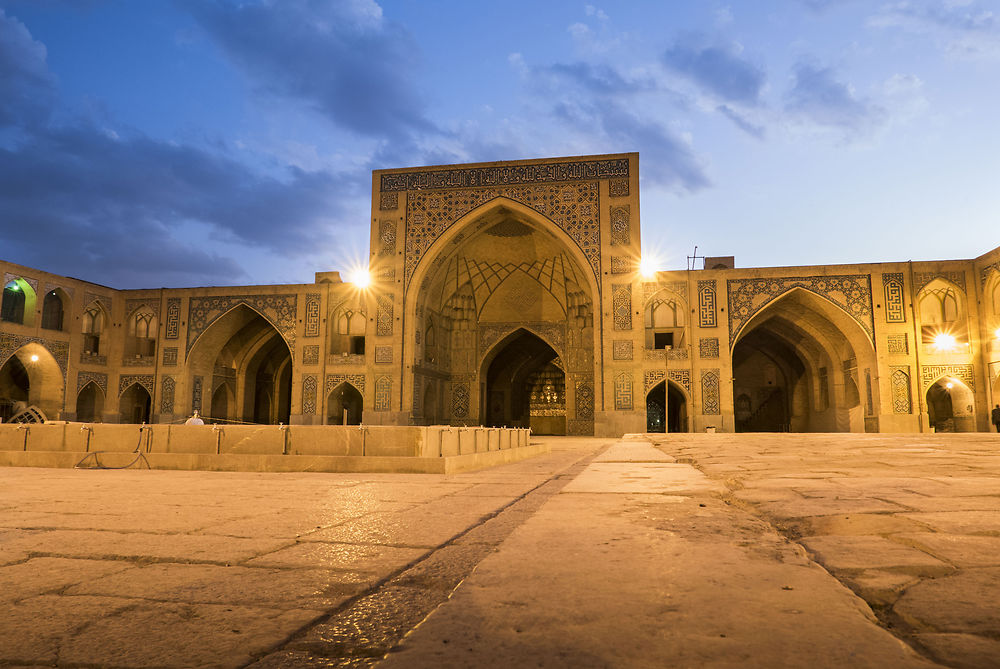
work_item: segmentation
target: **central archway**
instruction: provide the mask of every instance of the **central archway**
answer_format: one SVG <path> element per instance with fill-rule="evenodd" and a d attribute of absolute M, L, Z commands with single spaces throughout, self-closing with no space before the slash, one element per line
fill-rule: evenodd
<path fill-rule="evenodd" d="M 550 435 L 566 434 L 566 392 L 565 373 L 555 350 L 538 336 L 524 329 L 519 329 L 497 344 L 483 360 L 480 423 L 491 427 L 530 427 L 534 433 Z"/>
<path fill-rule="evenodd" d="M 439 420 L 453 424 L 520 425 L 549 433 L 594 434 L 595 360 L 594 306 L 599 295 L 593 268 L 577 243 L 558 224 L 528 206 L 505 197 L 497 197 L 464 215 L 437 236 L 409 278 L 405 303 L 407 316 L 405 341 L 414 343 L 407 355 L 412 362 L 412 378 L 405 383 L 404 405 L 414 406 L 412 420 L 424 422 Z M 558 408 L 531 404 L 532 389 L 550 405 L 558 398 Z M 444 399 L 443 406 L 435 405 L 438 397 Z"/>

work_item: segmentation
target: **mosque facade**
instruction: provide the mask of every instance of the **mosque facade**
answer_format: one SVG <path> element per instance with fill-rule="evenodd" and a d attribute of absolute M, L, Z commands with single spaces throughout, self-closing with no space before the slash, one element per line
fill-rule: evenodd
<path fill-rule="evenodd" d="M 759 268 L 736 268 L 731 257 L 707 258 L 704 268 L 641 274 L 638 153 L 375 171 L 372 180 L 370 286 L 344 282 L 338 272 L 319 272 L 312 284 L 171 289 L 119 290 L 0 261 L 4 286 L 0 332 L 0 419 L 178 423 L 197 411 L 209 421 L 245 423 L 530 426 L 535 433 L 610 436 L 633 432 L 877 432 L 986 431 L 991 408 L 1000 401 L 1000 248 L 968 260 Z"/>

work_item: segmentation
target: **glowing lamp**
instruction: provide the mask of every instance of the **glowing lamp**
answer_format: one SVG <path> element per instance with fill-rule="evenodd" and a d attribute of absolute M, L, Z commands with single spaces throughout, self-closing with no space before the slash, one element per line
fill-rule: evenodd
<path fill-rule="evenodd" d="M 367 269 L 359 268 L 351 271 L 349 274 L 349 281 L 360 289 L 366 289 L 371 283 L 371 276 Z"/>
<path fill-rule="evenodd" d="M 14 291 L 18 291 L 19 289 L 18 283 L 17 285 L 16 283 L 10 286 L 10 290 Z"/>
<path fill-rule="evenodd" d="M 956 345 L 956 340 L 954 336 L 946 333 L 940 333 L 935 336 L 933 342 L 934 348 L 940 351 L 944 351 L 953 350 Z"/>
<path fill-rule="evenodd" d="M 950 390 L 952 389 L 954 384 L 951 382 L 947 382 L 945 385 L 946 389 Z"/>
<path fill-rule="evenodd" d="M 994 332 L 994 336 L 996 339 L 1000 339 L 1000 328 L 997 328 Z"/>
<path fill-rule="evenodd" d="M 36 354 L 34 354 L 30 356 L 30 361 L 32 362 L 36 362 L 39 360 L 39 356 Z"/>
<path fill-rule="evenodd" d="M 654 279 L 656 276 L 658 263 L 656 259 L 649 256 L 640 258 L 638 266 L 639 272 L 642 277 L 646 279 Z"/>

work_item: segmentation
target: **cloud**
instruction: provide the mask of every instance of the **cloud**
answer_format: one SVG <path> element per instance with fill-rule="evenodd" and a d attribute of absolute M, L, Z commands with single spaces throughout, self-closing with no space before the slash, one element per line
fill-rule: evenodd
<path fill-rule="evenodd" d="M 686 107 L 686 100 L 641 68 L 633 75 L 607 64 L 595 64 L 579 61 L 541 66 L 529 66 L 520 54 L 513 54 L 509 60 L 522 76 L 535 104 L 559 126 L 557 136 L 569 138 L 576 136 L 584 138 L 581 142 L 566 141 L 570 151 L 596 152 L 606 150 L 610 152 L 641 151 L 643 159 L 643 176 L 646 182 L 678 191 L 697 191 L 710 185 L 710 181 L 689 143 L 662 121 L 662 116 L 675 106 Z"/>
<path fill-rule="evenodd" d="M 753 137 L 757 139 L 764 139 L 766 132 L 764 126 L 755 124 L 750 121 L 737 111 L 727 105 L 719 105 L 716 110 L 732 122 L 740 129 Z"/>
<path fill-rule="evenodd" d="M 832 69 L 801 61 L 795 68 L 793 74 L 793 85 L 787 97 L 786 111 L 798 120 L 822 129 L 835 131 L 848 141 L 867 134 L 884 121 L 886 117 L 885 110 L 873 102 L 860 98 L 849 85 L 838 80 Z"/>
<path fill-rule="evenodd" d="M 702 37 L 695 36 L 679 40 L 664 52 L 662 61 L 666 67 L 690 80 L 702 90 L 726 103 L 753 106 L 758 105 L 766 77 L 763 70 L 742 57 L 735 47 L 707 44 Z"/>
<path fill-rule="evenodd" d="M 953 55 L 968 57 L 1000 57 L 1000 19 L 994 11 L 983 7 L 979 2 L 963 1 L 933 2 L 925 4 L 910 2 L 895 2 L 885 6 L 869 20 L 869 25 L 880 28 L 896 28 L 917 34 L 931 36 L 940 48 Z"/>
<path fill-rule="evenodd" d="M 33 125 L 46 121 L 54 96 L 54 80 L 47 68 L 46 60 L 47 54 L 45 45 L 33 39 L 25 25 L 0 9 L 0 126 Z"/>
<path fill-rule="evenodd" d="M 331 2 L 322 0 L 268 0 L 234 3 L 219 0 L 175 0 L 191 14 L 231 60 L 265 94 L 302 100 L 338 126 L 367 137 L 400 139 L 408 133 L 437 130 L 424 114 L 424 105 L 414 83 L 417 46 L 406 31 L 383 18 L 380 6 L 370 0 Z"/>
<path fill-rule="evenodd" d="M 44 49 L 17 20 L 0 13 L 0 111 L 8 129 L 18 132 L 17 141 L 0 144 L 0 207 L 5 259 L 125 287 L 162 284 L 167 279 L 184 286 L 212 282 L 233 283 L 247 273 L 226 251 L 208 252 L 205 246 L 255 248 L 290 257 L 311 252 L 334 233 L 343 199 L 360 194 L 368 184 L 322 171 L 308 171 L 291 167 L 268 173 L 249 167 L 223 146 L 209 149 L 153 139 L 139 133 L 120 131 L 84 119 L 58 124 L 48 121 L 55 93 L 52 78 L 44 64 Z M 198 229 L 200 238 L 182 239 L 180 229 Z"/>

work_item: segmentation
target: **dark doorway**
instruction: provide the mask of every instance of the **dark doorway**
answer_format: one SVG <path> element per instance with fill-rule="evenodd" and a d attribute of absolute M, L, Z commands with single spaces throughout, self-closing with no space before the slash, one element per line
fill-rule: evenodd
<path fill-rule="evenodd" d="M 671 383 L 663 381 L 650 390 L 646 398 L 647 432 L 656 433 L 668 433 L 687 432 L 687 414 L 686 399 L 683 393 Z"/>
<path fill-rule="evenodd" d="M 363 398 L 360 392 L 348 383 L 343 383 L 332 391 L 328 398 L 327 409 L 327 425 L 361 425 L 363 409 Z"/>
<path fill-rule="evenodd" d="M 488 426 L 530 427 L 535 434 L 557 435 L 566 433 L 566 398 L 565 375 L 555 350 L 536 335 L 521 328 L 495 347 L 485 373 L 485 386 L 482 400 L 481 421 Z"/>

